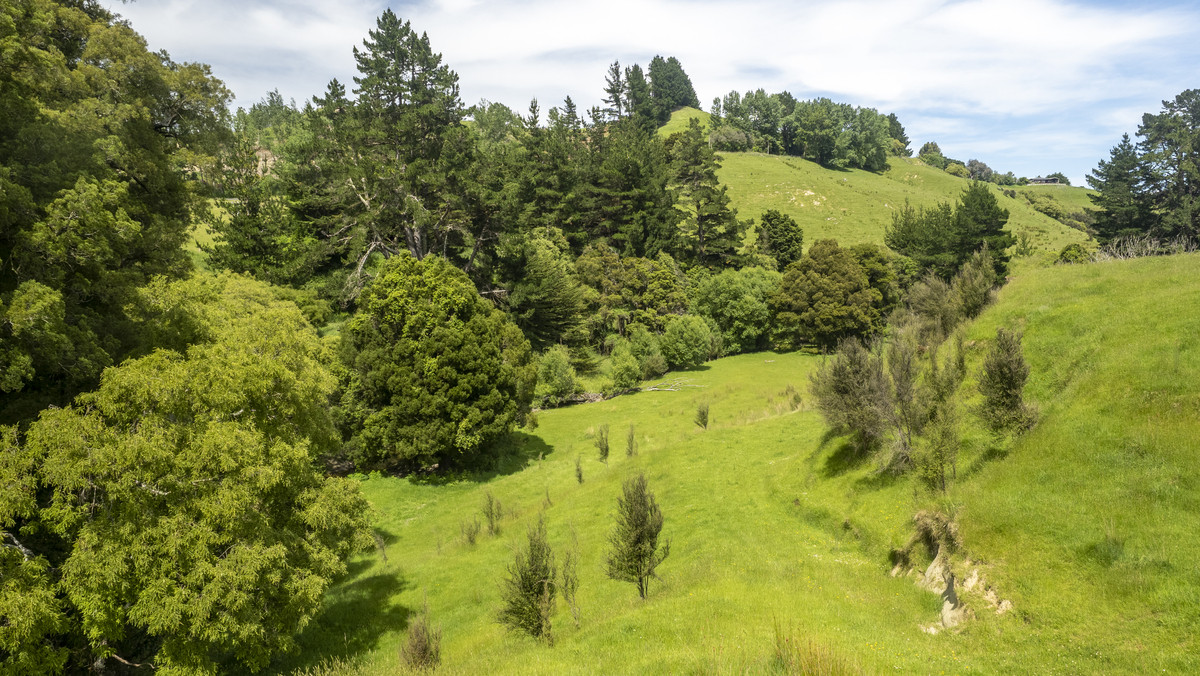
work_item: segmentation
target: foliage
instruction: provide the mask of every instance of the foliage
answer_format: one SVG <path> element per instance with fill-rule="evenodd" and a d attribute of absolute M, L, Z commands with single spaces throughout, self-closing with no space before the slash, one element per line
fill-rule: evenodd
<path fill-rule="evenodd" d="M 998 283 L 990 251 L 986 245 L 975 253 L 959 271 L 952 280 L 951 289 L 958 299 L 958 306 L 966 319 L 973 319 L 991 302 L 993 289 Z"/>
<path fill-rule="evenodd" d="M 824 362 L 819 370 L 812 375 L 812 392 L 820 412 L 830 427 L 853 435 L 861 451 L 874 448 L 887 430 L 887 412 L 890 406 L 887 380 L 885 376 L 882 359 L 851 336 L 840 345 L 834 357 Z"/>
<path fill-rule="evenodd" d="M 667 328 L 660 340 L 663 355 L 669 365 L 675 368 L 688 368 L 701 364 L 708 358 L 711 347 L 712 337 L 708 324 L 700 317 L 693 315 L 683 315 L 675 318 L 667 324 Z"/>
<path fill-rule="evenodd" d="M 611 365 L 612 387 L 614 391 L 619 392 L 634 390 L 638 387 L 642 379 L 642 366 L 632 352 L 629 341 L 623 339 L 618 342 L 612 353 Z"/>
<path fill-rule="evenodd" d="M 149 350 L 130 318 L 138 288 L 157 275 L 180 277 L 191 267 L 182 246 L 193 213 L 201 208 L 198 186 L 189 180 L 199 168 L 211 166 L 216 144 L 226 136 L 228 91 L 204 64 L 177 64 L 164 52 L 149 52 L 143 38 L 97 3 L 41 1 L 5 4 L 0 10 L 0 59 L 0 216 L 0 423 L 29 423 L 45 405 L 66 406 L 77 393 L 95 388 L 103 369 Z"/>
<path fill-rule="evenodd" d="M 648 68 L 650 83 L 650 94 L 659 124 L 666 122 L 673 110 L 680 107 L 698 108 L 700 104 L 691 81 L 677 58 L 672 56 L 665 59 L 657 55 L 651 61 Z"/>
<path fill-rule="evenodd" d="M 506 298 L 507 312 L 535 349 L 543 350 L 564 338 L 573 336 L 581 323 L 585 292 L 575 276 L 569 255 L 547 237 L 534 235 L 523 239 L 512 257 L 516 262 L 510 264 L 514 269 Z"/>
<path fill-rule="evenodd" d="M 761 225 L 765 238 L 764 250 L 776 258 L 780 270 L 801 259 L 803 244 L 803 232 L 794 219 L 775 210 L 769 210 L 761 215 Z"/>
<path fill-rule="evenodd" d="M 683 312 L 687 306 L 684 278 L 673 258 L 663 253 L 655 259 L 622 257 L 609 247 L 598 244 L 588 246 L 575 262 L 576 273 L 585 287 L 584 327 L 587 334 L 598 343 L 605 335 L 626 333 L 630 325 L 640 325 L 650 330 L 660 330 L 669 317 Z"/>
<path fill-rule="evenodd" d="M 617 501 L 616 526 L 609 538 L 610 550 L 606 560 L 606 573 L 611 579 L 635 583 L 642 600 L 647 597 L 649 579 L 656 576 L 656 569 L 670 554 L 670 541 L 664 541 L 660 548 L 659 539 L 663 523 L 663 516 L 653 493 L 649 492 L 644 473 L 625 481 L 622 488 L 623 494 Z"/>
<path fill-rule="evenodd" d="M 594 444 L 597 450 L 599 460 L 607 464 L 610 450 L 609 439 L 609 424 L 602 424 L 597 429 L 595 435 Z"/>
<path fill-rule="evenodd" d="M 869 336 L 882 328 L 883 294 L 871 285 L 866 272 L 849 250 L 839 247 L 835 240 L 820 240 L 811 247 L 807 256 L 787 268 L 777 289 L 771 297 L 770 306 L 774 319 L 773 342 L 782 349 L 795 349 L 806 343 L 814 343 L 821 347 L 830 347 L 849 336 Z"/>
<path fill-rule="evenodd" d="M 771 317 L 769 299 L 780 283 L 781 275 L 776 272 L 757 267 L 738 270 L 726 270 L 702 281 L 696 286 L 693 305 L 697 314 L 714 322 L 723 339 L 725 354 L 753 351 L 762 348 L 767 341 Z"/>
<path fill-rule="evenodd" d="M 689 260 L 698 265 L 717 266 L 728 264 L 739 246 L 746 224 L 737 219 L 737 212 L 729 207 L 729 199 L 725 187 L 720 185 L 716 175 L 719 162 L 707 141 L 699 121 L 692 118 L 686 131 L 672 135 L 666 143 L 675 169 L 673 185 L 681 210 L 685 215 L 681 225 L 681 252 L 686 252 Z"/>
<path fill-rule="evenodd" d="M 1087 263 L 1091 258 L 1091 253 L 1081 244 L 1075 242 L 1064 247 L 1059 253 L 1056 262 L 1066 264 Z"/>
<path fill-rule="evenodd" d="M 72 611 L 65 619 L 86 639 L 91 658 L 101 663 L 122 653 L 138 662 L 150 659 L 161 668 L 204 671 L 215 668 L 215 660 L 233 659 L 252 672 L 265 667 L 271 656 L 293 646 L 293 637 L 320 609 L 325 590 L 344 571 L 347 556 L 370 542 L 365 517 L 367 506 L 352 482 L 321 477 L 313 468 L 319 454 L 330 449 L 333 435 L 326 403 L 335 383 L 325 364 L 328 357 L 315 333 L 292 304 L 279 302 L 265 285 L 227 275 L 158 285 L 148 293 L 163 309 L 188 315 L 202 333 L 180 351 L 161 350 L 106 370 L 98 391 L 79 396 L 72 406 L 46 411 L 26 432 L 27 467 L 45 489 L 46 505 L 30 517 L 58 538 L 65 550 L 49 549 L 59 573 L 57 592 Z"/>
<path fill-rule="evenodd" d="M 401 658 L 404 664 L 411 669 L 420 670 L 433 670 L 440 664 L 440 658 L 441 630 L 432 626 L 430 622 L 428 605 L 409 625 L 405 642 L 401 649 Z"/>
<path fill-rule="evenodd" d="M 575 370 L 571 364 L 569 352 L 564 346 L 556 345 L 548 349 L 538 360 L 538 379 L 534 394 L 535 400 L 540 407 L 554 407 L 569 401 L 580 389 Z"/>
<path fill-rule="evenodd" d="M 558 588 L 553 553 L 547 538 L 544 520 L 539 514 L 538 522 L 527 529 L 527 544 L 515 553 L 513 562 L 508 566 L 508 575 L 500 591 L 504 605 L 498 616 L 499 621 L 511 629 L 521 631 L 550 643 L 552 638 L 550 621 Z"/>
<path fill-rule="evenodd" d="M 576 547 L 566 549 L 564 553 L 561 567 L 559 588 L 571 612 L 576 628 L 580 627 L 580 614 L 577 599 L 579 585 L 578 566 L 579 554 Z"/>
<path fill-rule="evenodd" d="M 703 429 L 707 429 L 709 424 L 710 403 L 706 401 L 702 401 L 697 404 L 696 414 L 694 420 L 696 425 Z"/>
<path fill-rule="evenodd" d="M 344 327 L 342 337 L 345 362 L 350 373 L 341 405 L 350 454 L 364 466 L 416 467 L 436 463 L 471 465 L 486 459 L 490 443 L 509 433 L 528 411 L 536 371 L 531 361 L 529 344 L 504 314 L 479 297 L 467 276 L 436 255 L 418 260 L 404 252 L 388 260 L 360 299 L 358 312 Z"/>
<path fill-rule="evenodd" d="M 1009 211 L 1000 207 L 991 188 L 979 181 L 972 181 L 964 191 L 954 207 L 946 203 L 940 203 L 935 207 L 914 209 L 909 204 L 894 214 L 892 226 L 885 232 L 885 241 L 890 248 L 914 259 L 923 267 L 947 279 L 977 251 L 985 245 L 990 249 L 997 278 L 1004 278 L 1009 258 L 1007 251 L 1017 240 L 1003 229 L 1009 218 Z"/>
<path fill-rule="evenodd" d="M 641 369 L 641 379 L 647 379 L 659 376 L 666 372 L 668 368 L 668 362 L 662 351 L 660 338 L 640 324 L 635 324 L 629 331 L 630 346 L 633 356 L 637 359 Z"/>
<path fill-rule="evenodd" d="M 503 515 L 502 504 L 490 491 L 485 493 L 483 504 L 481 510 L 487 524 L 489 535 L 495 536 L 501 534 L 501 522 Z"/>
<path fill-rule="evenodd" d="M 1086 178 L 1088 184 L 1095 192 L 1091 197 L 1094 204 L 1101 209 L 1093 226 L 1097 239 L 1103 243 L 1122 237 L 1146 232 L 1153 224 L 1150 200 L 1145 193 L 1143 165 L 1137 151 L 1128 134 L 1124 134 L 1120 142 L 1111 149 L 1109 161 L 1101 160 L 1096 167 Z"/>
<path fill-rule="evenodd" d="M 637 446 L 638 446 L 636 434 L 635 425 L 631 424 L 628 429 L 627 435 L 626 452 L 627 457 L 631 457 L 637 454 Z"/>
<path fill-rule="evenodd" d="M 988 352 L 979 375 L 979 390 L 984 399 L 979 412 L 989 427 L 996 433 L 1014 429 L 1022 432 L 1032 426 L 1036 419 L 1036 413 L 1024 402 L 1023 392 L 1030 370 L 1025 360 L 1021 346 L 1022 334 L 998 328 L 995 340 Z"/>

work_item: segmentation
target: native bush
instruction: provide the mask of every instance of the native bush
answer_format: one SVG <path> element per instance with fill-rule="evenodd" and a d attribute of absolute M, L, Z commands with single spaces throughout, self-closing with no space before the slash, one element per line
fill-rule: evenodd
<path fill-rule="evenodd" d="M 1023 401 L 1023 390 L 1030 371 L 1025 361 L 1021 345 L 1022 334 L 998 328 L 996 338 L 985 358 L 979 377 L 979 390 L 984 400 L 980 408 L 980 415 L 993 432 L 1001 433 L 1007 430 L 1024 430 L 1032 426 L 1036 419 L 1036 412 Z"/>
<path fill-rule="evenodd" d="M 519 630 L 550 643 L 552 639 L 550 616 L 553 610 L 557 587 L 553 552 L 548 542 L 544 520 L 540 515 L 537 522 L 527 529 L 527 543 L 514 554 L 514 561 L 508 566 L 508 575 L 500 591 L 504 604 L 498 616 L 500 622 L 513 630 Z"/>
<path fill-rule="evenodd" d="M 701 318 L 694 315 L 684 315 L 673 318 L 669 323 L 660 341 L 663 356 L 672 368 L 687 368 L 701 364 L 706 360 L 712 348 L 712 333 L 707 323 Z"/>
<path fill-rule="evenodd" d="M 645 599 L 647 595 L 649 578 L 656 577 L 656 569 L 670 553 L 670 541 L 658 545 L 663 522 L 663 516 L 653 494 L 649 491 L 644 473 L 624 481 L 622 497 L 618 498 L 617 523 L 610 537 L 610 552 L 606 561 L 606 572 L 611 579 L 636 583 L 640 598 Z"/>

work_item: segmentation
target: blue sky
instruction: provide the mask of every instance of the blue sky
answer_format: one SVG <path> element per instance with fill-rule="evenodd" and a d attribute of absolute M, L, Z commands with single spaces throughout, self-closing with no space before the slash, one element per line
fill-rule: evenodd
<path fill-rule="evenodd" d="M 143 0 L 109 7 L 127 18 L 154 50 L 166 49 L 175 60 L 207 62 L 235 93 L 237 105 L 248 106 L 273 88 L 302 103 L 335 77 L 349 84 L 355 72 L 351 53 L 387 5 L 430 37 L 432 45 L 459 74 L 463 100 L 469 105 L 485 98 L 524 111 L 535 96 L 544 110 L 570 95 L 583 110 L 600 101 L 606 68 L 614 60 L 646 66 L 653 55 L 677 56 L 692 79 L 704 108 L 729 90 L 785 90 L 802 99 L 822 96 L 898 114 L 916 148 L 934 139 L 949 157 L 983 160 L 996 170 L 1031 176 L 1062 170 L 1077 185 L 1125 132 L 1134 133 L 1143 113 L 1159 111 L 1162 101 L 1200 83 L 1200 7 L 1195 2 L 1069 2 L 1061 0 L 739 0 L 627 0 L 556 2 L 533 0 L 435 0 L 393 4 L 369 0 Z"/>

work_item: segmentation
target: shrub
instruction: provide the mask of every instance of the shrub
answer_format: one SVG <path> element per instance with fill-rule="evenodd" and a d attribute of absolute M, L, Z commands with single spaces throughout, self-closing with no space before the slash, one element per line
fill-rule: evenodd
<path fill-rule="evenodd" d="M 662 350 L 662 355 L 670 366 L 678 368 L 688 368 L 704 362 L 712 348 L 712 333 L 707 323 L 701 318 L 694 315 L 677 316 L 669 322 L 660 342 Z"/>
<path fill-rule="evenodd" d="M 627 438 L 626 453 L 629 458 L 637 454 L 637 443 L 635 426 L 631 424 L 629 427 L 627 434 Z"/>
<path fill-rule="evenodd" d="M 1023 390 L 1029 374 L 1029 367 L 1025 361 L 1021 345 L 1022 335 L 998 327 L 996 338 L 984 361 L 979 377 L 979 390 L 984 399 L 980 409 L 981 417 L 992 431 L 998 433 L 1012 429 L 1020 430 L 1027 429 L 1035 422 L 1036 414 L 1023 402 Z"/>
<path fill-rule="evenodd" d="M 1079 243 L 1072 243 L 1065 246 L 1058 255 L 1057 262 L 1063 264 L 1070 264 L 1085 263 L 1090 260 L 1091 255 L 1085 246 Z"/>
<path fill-rule="evenodd" d="M 440 652 L 441 630 L 431 626 L 429 620 L 429 610 L 426 604 L 422 613 L 415 618 L 408 628 L 406 640 L 401 649 L 401 659 L 405 665 L 414 670 L 431 670 L 437 667 L 440 662 Z"/>
<path fill-rule="evenodd" d="M 668 370 L 668 364 L 662 353 L 658 336 L 640 324 L 636 324 L 628 331 L 631 351 L 641 367 L 641 379 L 650 379 L 661 375 Z"/>
<path fill-rule="evenodd" d="M 958 298 L 958 306 L 965 318 L 974 318 L 991 302 L 992 290 L 998 281 L 991 255 L 986 245 L 970 258 L 955 276 L 951 284 L 952 291 Z"/>
<path fill-rule="evenodd" d="M 612 355 L 611 375 L 612 379 L 612 393 L 618 393 L 637 389 L 642 379 L 642 367 L 631 351 L 629 341 L 622 339 L 615 346 Z"/>
<path fill-rule="evenodd" d="M 781 350 L 795 349 L 809 342 L 825 347 L 832 347 L 845 337 L 869 335 L 881 329 L 883 297 L 880 291 L 872 287 L 867 273 L 849 249 L 840 248 L 835 240 L 818 240 L 805 257 L 785 270 L 782 280 L 769 301 L 774 320 L 773 341 Z"/>
<path fill-rule="evenodd" d="M 595 441 L 595 445 L 598 452 L 599 460 L 607 464 L 609 453 L 609 424 L 603 424 L 597 430 Z"/>
<path fill-rule="evenodd" d="M 584 482 L 584 477 L 583 473 L 581 456 L 577 455 L 577 458 L 575 464 L 575 473 L 578 483 L 581 484 Z"/>
<path fill-rule="evenodd" d="M 700 315 L 713 320 L 724 340 L 724 351 L 726 355 L 752 351 L 765 346 L 771 315 L 768 300 L 779 284 L 780 273 L 752 266 L 739 270 L 726 270 L 699 283 L 695 298 L 695 308 Z"/>
<path fill-rule="evenodd" d="M 707 429 L 709 421 L 709 402 L 702 402 L 697 405 L 697 409 L 695 419 L 696 424 L 703 429 Z"/>
<path fill-rule="evenodd" d="M 481 529 L 481 523 L 476 517 L 469 521 L 461 522 L 460 527 L 464 540 L 467 545 L 472 547 L 476 544 L 478 535 Z"/>
<path fill-rule="evenodd" d="M 611 579 L 636 583 L 640 598 L 645 599 L 647 595 L 649 578 L 656 577 L 656 569 L 670 553 L 670 544 L 668 540 L 659 547 L 659 538 L 663 523 L 663 516 L 653 494 L 649 492 L 644 473 L 626 480 L 623 485 L 623 496 L 618 499 L 617 524 L 609 539 L 611 547 L 606 563 L 607 574 Z"/>
<path fill-rule="evenodd" d="M 485 495 L 482 511 L 487 523 L 489 535 L 500 535 L 501 529 L 500 521 L 502 517 L 502 507 L 500 501 L 495 498 L 489 490 Z"/>
<path fill-rule="evenodd" d="M 907 298 L 907 307 L 918 318 L 920 338 L 926 345 L 940 344 L 954 329 L 962 318 L 963 311 L 961 298 L 949 284 L 930 273 L 910 289 Z"/>
<path fill-rule="evenodd" d="M 499 621 L 510 628 L 552 642 L 550 616 L 553 609 L 557 588 L 553 553 L 547 539 L 544 520 L 540 515 L 537 523 L 530 526 L 527 532 L 527 544 L 515 553 L 513 562 L 508 569 L 508 577 L 502 587 L 503 607 L 499 614 Z"/>
<path fill-rule="evenodd" d="M 577 593 L 579 585 L 578 570 L 577 571 L 579 555 L 577 549 L 573 548 L 567 550 L 564 554 L 561 570 L 561 580 L 560 587 L 564 598 L 571 612 L 576 628 L 580 626 L 580 616 L 577 601 Z"/>
<path fill-rule="evenodd" d="M 887 412 L 890 405 L 888 387 L 881 358 L 865 347 L 854 337 L 843 342 L 834 358 L 826 361 L 812 377 L 812 392 L 819 410 L 831 428 L 853 434 L 861 451 L 873 448 L 885 432 L 887 425 Z"/>
<path fill-rule="evenodd" d="M 540 358 L 538 364 L 538 381 L 535 390 L 535 397 L 541 406 L 548 407 L 558 406 L 566 401 L 579 390 L 576 372 L 571 363 L 570 354 L 565 346 L 556 345 L 549 348 Z"/>

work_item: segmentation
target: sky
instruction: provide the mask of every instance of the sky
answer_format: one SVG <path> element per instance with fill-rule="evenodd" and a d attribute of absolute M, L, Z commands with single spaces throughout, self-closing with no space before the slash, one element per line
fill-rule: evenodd
<path fill-rule="evenodd" d="M 356 73 L 352 53 L 387 6 L 428 36 L 432 46 L 459 75 L 462 100 L 468 105 L 487 99 L 524 112 L 535 97 L 544 111 L 570 95 L 582 111 L 601 102 L 606 71 L 611 62 L 646 65 L 656 55 L 677 57 L 690 77 L 704 109 L 732 90 L 788 91 L 800 100 L 821 96 L 898 115 L 916 151 L 924 141 L 936 141 L 947 157 L 982 160 L 997 171 L 1032 177 L 1061 170 L 1077 186 L 1126 132 L 1133 136 L 1143 113 L 1160 111 L 1163 102 L 1200 83 L 1200 2 L 1073 2 L 1061 0 L 579 0 L 419 0 L 413 3 L 363 0 L 153 0 L 125 3 L 105 0 L 111 10 L 128 19 L 153 50 L 166 50 L 175 61 L 204 62 L 235 93 L 234 107 L 248 107 L 274 89 L 301 105 L 335 78 L 351 87 Z"/>

